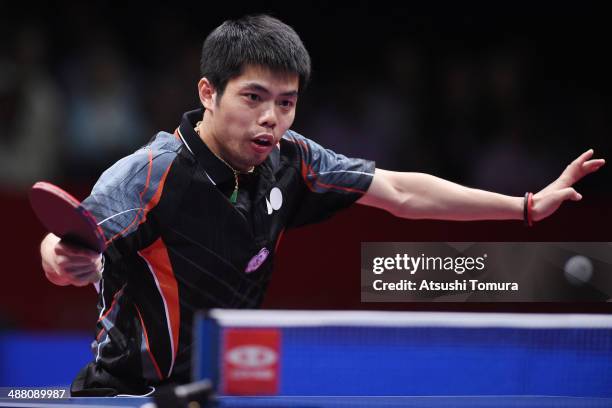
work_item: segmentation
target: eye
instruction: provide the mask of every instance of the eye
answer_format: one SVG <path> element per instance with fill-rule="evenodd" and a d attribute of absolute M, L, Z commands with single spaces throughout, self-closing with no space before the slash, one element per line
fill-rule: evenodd
<path fill-rule="evenodd" d="M 289 108 L 293 107 L 294 103 L 293 101 L 289 100 L 284 100 L 280 102 L 281 107 L 285 108 Z"/>
<path fill-rule="evenodd" d="M 259 95 L 253 93 L 249 93 L 245 95 L 249 100 L 250 101 L 257 102 L 255 101 L 260 101 L 261 99 Z"/>

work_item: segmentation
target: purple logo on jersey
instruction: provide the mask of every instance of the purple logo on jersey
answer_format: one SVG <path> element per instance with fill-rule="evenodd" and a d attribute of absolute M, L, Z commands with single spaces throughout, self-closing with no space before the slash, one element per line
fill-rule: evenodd
<path fill-rule="evenodd" d="M 258 254 L 253 257 L 249 262 L 245 271 L 246 273 L 250 273 L 256 270 L 264 263 L 267 258 L 269 254 L 269 253 L 268 249 L 264 247 L 260 250 Z"/>

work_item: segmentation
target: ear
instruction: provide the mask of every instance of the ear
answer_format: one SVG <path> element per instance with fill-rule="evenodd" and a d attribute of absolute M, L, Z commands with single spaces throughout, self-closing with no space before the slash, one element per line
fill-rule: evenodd
<path fill-rule="evenodd" d="M 212 84 L 206 77 L 202 77 L 198 83 L 198 92 L 200 100 L 205 109 L 210 111 L 214 110 L 217 93 Z"/>

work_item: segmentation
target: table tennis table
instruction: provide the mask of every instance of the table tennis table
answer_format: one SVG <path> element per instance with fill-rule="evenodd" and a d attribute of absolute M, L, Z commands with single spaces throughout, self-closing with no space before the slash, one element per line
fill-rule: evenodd
<path fill-rule="evenodd" d="M 358 408 L 362 407 L 407 408 L 608 408 L 612 407 L 612 399 L 608 398 L 541 396 L 383 396 L 373 397 L 351 396 L 286 396 L 264 397 L 239 397 L 221 396 L 210 402 L 199 404 L 200 408 L 334 408 Z M 49 400 L 7 401 L 0 398 L 0 407 L 5 408 L 128 408 L 150 408 L 154 407 L 152 398 L 128 397 L 94 397 L 88 398 L 82 397 L 51 401 Z"/>
<path fill-rule="evenodd" d="M 212 310 L 198 315 L 194 323 L 193 381 L 209 380 L 213 387 L 212 397 L 200 398 L 196 407 L 414 407 L 612 407 L 612 316 L 604 315 L 396 312 L 276 311 L 246 310 Z M 23 400 L 0 398 L 0 407 L 136 407 L 151 408 L 157 400 L 151 397 L 112 397 L 108 398 L 71 398 L 56 400 Z"/>

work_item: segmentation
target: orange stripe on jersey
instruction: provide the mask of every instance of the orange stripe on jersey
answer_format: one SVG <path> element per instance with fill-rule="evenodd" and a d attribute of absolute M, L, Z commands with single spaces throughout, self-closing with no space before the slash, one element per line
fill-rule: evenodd
<path fill-rule="evenodd" d="M 315 192 L 314 184 L 326 188 L 335 189 L 349 192 L 364 193 L 366 192 L 363 190 L 331 184 L 327 184 L 319 182 L 317 175 L 313 170 L 311 166 L 307 164 L 302 158 L 301 161 L 301 175 L 308 188 L 312 191 Z M 287 138 L 286 140 L 292 143 L 301 145 L 308 152 L 308 145 L 304 141 Z M 309 174 L 314 180 L 314 182 L 308 179 Z"/>
<path fill-rule="evenodd" d="M 134 304 L 134 305 L 139 317 L 145 338 L 146 344 L 146 348 L 149 355 L 159 378 L 162 381 L 163 377 L 160 370 L 155 358 L 151 352 L 149 343 L 148 334 L 142 316 L 138 307 Z"/>
<path fill-rule="evenodd" d="M 138 252 L 147 262 L 153 274 L 160 291 L 167 315 L 168 326 L 172 349 L 172 367 L 176 356 L 178 345 L 180 325 L 180 316 L 178 286 L 170 261 L 167 248 L 160 237 L 153 244 Z"/>
<path fill-rule="evenodd" d="M 146 216 L 150 210 L 154 208 L 158 203 L 161 197 L 164 185 L 171 167 L 172 167 L 172 161 L 165 171 L 161 178 L 157 189 L 155 193 L 149 202 L 145 207 L 145 215 L 141 223 L 146 220 Z"/>
<path fill-rule="evenodd" d="M 148 212 L 158 204 L 168 174 L 173 162 L 171 162 L 164 172 L 154 195 L 144 208 L 144 215 L 137 224 L 139 225 L 146 221 Z M 149 186 L 152 169 L 152 153 L 150 150 L 149 155 L 149 165 L 145 185 L 140 195 L 140 201 L 142 204 L 142 198 L 147 191 Z M 136 213 L 134 220 L 123 230 L 107 241 L 108 244 L 118 237 L 122 235 L 132 227 L 137 222 L 142 211 L 140 208 Z"/>
<path fill-rule="evenodd" d="M 125 287 L 125 285 L 118 291 L 117 291 L 113 297 L 113 300 L 110 307 L 109 308 L 98 320 L 98 322 L 101 322 L 111 311 L 116 304 L 116 303 L 118 299 L 123 293 L 123 291 Z"/>
<path fill-rule="evenodd" d="M 309 173 L 313 176 L 315 176 L 315 184 L 316 182 L 316 176 L 312 169 L 310 165 L 307 165 L 305 161 L 301 158 L 301 174 L 302 178 L 309 189 L 314 192 L 315 190 L 312 182 L 307 177 Z M 287 138 L 286 141 L 302 146 L 307 153 L 309 150 L 308 146 L 305 141 L 300 140 L 296 140 L 291 138 Z"/>
<path fill-rule="evenodd" d="M 348 187 L 339 186 L 339 185 L 326 184 L 319 182 L 317 182 L 318 185 L 322 187 L 327 188 L 336 189 L 345 191 L 350 192 L 365 193 L 365 191 Z"/>
<path fill-rule="evenodd" d="M 152 169 L 152 151 L 149 151 L 148 165 L 146 182 L 144 187 L 140 194 L 140 202 L 142 205 L 142 199 L 148 188 L 150 182 L 150 178 Z M 138 220 L 139 216 L 141 213 L 142 209 L 139 209 L 136 214 L 133 220 L 126 228 L 115 235 L 107 241 L 107 245 L 108 244 L 118 237 L 122 235 L 132 227 Z M 146 217 L 146 212 L 145 215 Z"/>
<path fill-rule="evenodd" d="M 331 189 L 335 189 L 349 192 L 364 193 L 366 192 L 363 190 L 332 184 L 328 184 L 320 182 L 316 173 L 315 173 L 310 165 L 306 165 L 306 164 L 302 159 L 302 177 L 311 191 L 315 192 L 314 184 L 321 187 Z M 314 178 L 314 183 L 308 179 L 308 174 Z"/>
<path fill-rule="evenodd" d="M 308 175 L 309 171 L 312 175 L 312 169 L 309 168 L 309 167 L 304 160 L 301 160 L 301 175 L 305 183 L 310 190 L 314 192 L 315 191 L 311 181 L 308 179 Z"/>

